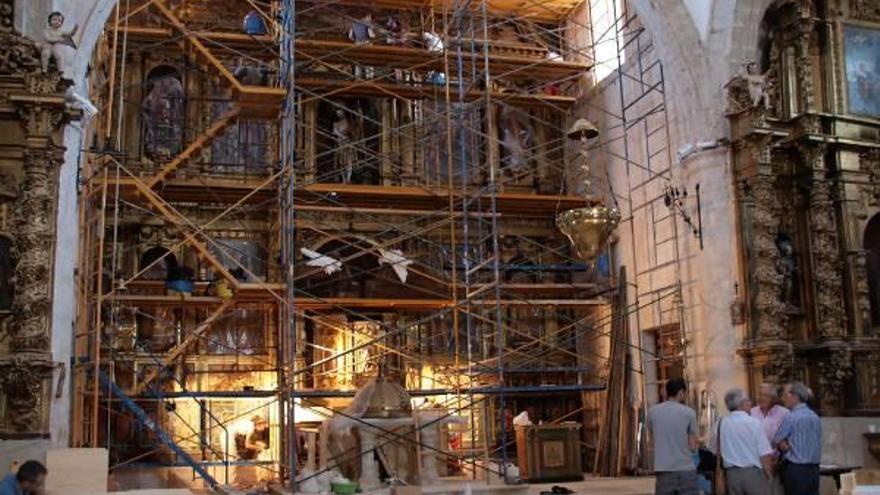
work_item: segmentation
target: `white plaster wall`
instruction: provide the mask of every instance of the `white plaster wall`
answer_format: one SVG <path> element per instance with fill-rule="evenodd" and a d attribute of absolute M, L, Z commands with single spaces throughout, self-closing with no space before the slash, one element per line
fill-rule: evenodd
<path fill-rule="evenodd" d="M 868 431 L 869 426 L 873 425 L 876 431 L 880 431 L 880 417 L 822 417 L 823 439 L 822 463 L 849 466 L 860 466 L 865 468 L 880 469 L 880 461 L 869 453 L 867 441 L 862 434 Z"/>
<path fill-rule="evenodd" d="M 700 35 L 700 39 L 705 40 L 708 34 L 710 20 L 713 6 L 717 2 L 714 0 L 682 0 L 696 28 Z"/>
<path fill-rule="evenodd" d="M 49 440 L 39 440 L 8 440 L 0 441 L 0 477 L 4 476 L 9 471 L 11 466 L 15 463 L 20 464 L 28 460 L 37 460 L 45 463 L 46 451 L 49 445 Z"/>
<path fill-rule="evenodd" d="M 72 379 L 71 359 L 72 355 L 74 326 L 76 315 L 75 289 L 76 285 L 75 272 L 78 250 L 78 212 L 77 183 L 79 156 L 82 143 L 82 132 L 79 122 L 67 126 L 64 133 L 66 150 L 64 163 L 61 168 L 59 178 L 57 226 L 54 274 L 52 317 L 52 338 L 51 345 L 53 360 L 64 364 L 66 376 L 62 395 L 57 399 L 53 389 L 50 417 L 51 446 L 56 447 L 67 447 L 69 442 L 71 410 L 70 386 Z M 56 380 L 60 372 L 56 370 Z"/>

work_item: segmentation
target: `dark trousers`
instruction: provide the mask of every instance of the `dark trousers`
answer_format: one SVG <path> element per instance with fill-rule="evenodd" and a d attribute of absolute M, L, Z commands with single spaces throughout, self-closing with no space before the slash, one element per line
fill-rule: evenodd
<path fill-rule="evenodd" d="M 655 495 L 699 495 L 700 491 L 698 485 L 698 475 L 696 471 L 670 471 L 666 472 L 655 472 Z"/>
<path fill-rule="evenodd" d="M 780 473 L 785 495 L 819 495 L 819 490 L 820 471 L 818 464 L 796 464 L 788 462 L 784 462 Z"/>

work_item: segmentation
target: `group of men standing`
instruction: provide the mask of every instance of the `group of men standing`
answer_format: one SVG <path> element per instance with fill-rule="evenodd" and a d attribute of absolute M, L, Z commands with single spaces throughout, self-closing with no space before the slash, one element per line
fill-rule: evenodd
<path fill-rule="evenodd" d="M 724 486 L 727 495 L 819 495 L 819 465 L 821 457 L 821 420 L 807 405 L 812 393 L 802 382 L 790 382 L 783 387 L 781 397 L 777 388 L 769 383 L 762 386 L 758 403 L 755 407 L 743 389 L 735 388 L 725 393 L 725 405 L 729 412 L 713 428 L 714 441 L 712 445 L 719 464 L 715 476 L 715 487 Z M 650 408 L 648 418 L 654 441 L 655 493 L 659 495 L 697 495 L 701 494 L 700 477 L 697 471 L 699 440 L 695 411 L 686 405 L 687 385 L 683 379 L 672 379 L 666 385 L 667 400 Z"/>

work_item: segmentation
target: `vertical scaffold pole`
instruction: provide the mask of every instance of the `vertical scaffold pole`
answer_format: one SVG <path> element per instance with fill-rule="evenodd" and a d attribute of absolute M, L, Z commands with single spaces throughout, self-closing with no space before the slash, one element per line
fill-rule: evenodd
<path fill-rule="evenodd" d="M 295 251 L 294 187 L 295 183 L 294 165 L 296 158 L 296 126 L 297 120 L 295 82 L 295 0 L 283 0 L 281 34 L 281 82 L 287 91 L 282 118 L 282 150 L 281 163 L 282 171 L 281 190 L 282 260 L 286 290 L 285 303 L 281 306 L 282 322 L 280 345 L 284 347 L 281 353 L 282 364 L 279 368 L 279 381 L 280 401 L 282 413 L 280 423 L 282 430 L 279 436 L 286 438 L 287 467 L 291 491 L 295 493 L 295 487 L 297 460 L 297 439 L 295 423 L 295 400 L 293 395 L 297 373 L 296 366 L 298 330 L 296 319 L 294 281 Z"/>

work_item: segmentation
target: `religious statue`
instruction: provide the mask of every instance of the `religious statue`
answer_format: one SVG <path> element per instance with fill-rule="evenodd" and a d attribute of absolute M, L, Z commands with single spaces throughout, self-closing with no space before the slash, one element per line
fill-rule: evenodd
<path fill-rule="evenodd" d="M 759 72 L 758 64 L 754 62 L 744 63 L 745 73 L 740 72 L 736 75 L 724 86 L 728 91 L 729 107 L 729 111 L 734 112 L 740 112 L 752 108 L 761 108 L 765 110 L 770 110 L 771 106 L 766 75 Z"/>
<path fill-rule="evenodd" d="M 499 110 L 499 125 L 501 136 L 501 147 L 504 154 L 502 160 L 502 169 L 511 174 L 515 175 L 525 171 L 529 164 L 531 152 L 534 145 L 533 140 L 533 133 L 531 127 L 512 111 L 503 107 Z"/>
<path fill-rule="evenodd" d="M 54 58 L 60 71 L 64 72 L 67 61 L 67 56 L 72 54 L 71 51 L 77 49 L 73 37 L 78 30 L 79 26 L 75 25 L 71 30 L 67 31 L 63 30 L 63 24 L 65 19 L 63 14 L 57 11 L 51 13 L 48 17 L 48 24 L 44 32 L 44 41 L 41 45 L 41 66 L 44 73 L 48 71 L 50 59 Z"/>
<path fill-rule="evenodd" d="M 777 236 L 776 242 L 776 246 L 779 252 L 777 263 L 777 272 L 782 276 L 781 292 L 780 296 L 781 300 L 785 305 L 787 310 L 795 310 L 799 307 L 798 288 L 798 284 L 799 272 L 795 255 L 793 243 L 787 234 L 782 233 Z"/>
<path fill-rule="evenodd" d="M 746 74 L 745 78 L 748 85 L 749 94 L 751 98 L 751 104 L 753 108 L 763 107 L 766 111 L 770 109 L 770 99 L 767 90 L 767 84 L 765 74 L 760 74 L 757 63 L 751 62 L 746 65 Z"/>
<path fill-rule="evenodd" d="M 353 145 L 354 137 L 354 125 L 347 116 L 344 109 L 340 108 L 336 110 L 336 119 L 333 124 L 332 133 L 335 140 L 335 151 L 334 158 L 336 170 L 340 172 L 341 183 L 345 184 L 350 183 L 353 175 L 354 163 L 356 159 L 356 151 Z"/>
<path fill-rule="evenodd" d="M 183 126 L 185 102 L 185 95 L 183 87 L 179 79 L 173 76 L 169 75 L 160 77 L 148 82 L 149 91 L 142 103 L 141 113 L 143 118 L 145 131 L 144 142 L 144 150 L 151 159 L 164 159 L 181 151 L 183 140 Z"/>

